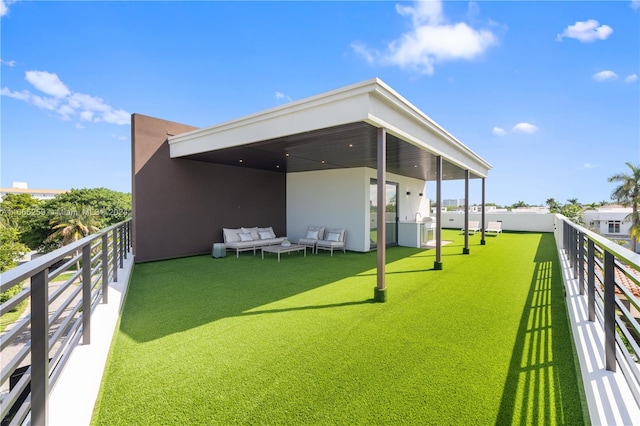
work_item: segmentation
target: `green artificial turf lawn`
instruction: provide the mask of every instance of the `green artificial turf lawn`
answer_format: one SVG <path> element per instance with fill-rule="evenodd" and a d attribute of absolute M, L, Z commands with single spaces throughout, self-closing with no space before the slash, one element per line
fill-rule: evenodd
<path fill-rule="evenodd" d="M 387 250 L 387 303 L 372 303 L 376 277 L 376 253 L 328 253 L 283 255 L 280 263 L 269 253 L 264 260 L 249 253 L 218 259 L 202 256 L 136 265 L 119 327 L 114 340 L 92 423 L 100 425 L 323 424 L 410 424 L 457 425 L 522 424 L 585 424 L 585 419 L 564 302 L 562 283 L 553 234 L 509 233 L 487 238 L 487 245 L 480 246 L 480 234 L 469 236 L 471 255 L 461 255 L 463 237 L 450 230 L 443 231 L 443 238 L 454 242 L 443 247 L 443 271 L 432 270 L 436 251 L 396 247 Z"/>

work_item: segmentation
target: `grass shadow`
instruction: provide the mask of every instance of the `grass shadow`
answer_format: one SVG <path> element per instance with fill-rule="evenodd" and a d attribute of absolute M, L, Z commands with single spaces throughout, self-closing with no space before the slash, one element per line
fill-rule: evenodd
<path fill-rule="evenodd" d="M 564 424 L 586 424 L 588 420 L 581 409 L 580 395 L 576 391 L 580 386 L 574 369 L 567 368 L 568 365 L 576 365 L 571 346 L 566 344 L 571 338 L 566 309 L 560 267 L 553 234 L 542 234 L 535 258 L 535 269 L 518 329 L 498 414 L 495 425 Z"/>
<path fill-rule="evenodd" d="M 170 334 L 182 332 L 223 318 L 240 316 L 253 309 L 351 277 L 358 276 L 371 282 L 357 300 L 345 300 L 332 306 L 337 307 L 355 303 L 368 303 L 367 298 L 372 296 L 375 285 L 376 252 L 362 253 L 336 253 L 332 256 L 320 254 L 316 255 L 298 256 L 296 252 L 292 256 L 283 255 L 281 262 L 249 253 L 217 259 L 207 255 L 139 264 L 135 265 L 120 325 L 120 330 L 136 341 L 141 342 L 151 341 Z M 395 247 L 387 250 L 387 263 L 418 253 L 422 250 L 402 247 Z M 331 304 L 323 307 L 301 307 L 298 309 L 327 309 Z"/>

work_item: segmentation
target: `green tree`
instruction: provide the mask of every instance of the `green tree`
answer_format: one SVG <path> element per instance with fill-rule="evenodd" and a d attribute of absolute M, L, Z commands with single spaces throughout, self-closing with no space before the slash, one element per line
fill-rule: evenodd
<path fill-rule="evenodd" d="M 637 249 L 637 241 L 640 236 L 640 217 L 638 211 L 638 206 L 640 203 L 640 166 L 635 166 L 629 162 L 624 163 L 629 167 L 631 173 L 620 173 L 612 175 L 608 178 L 608 182 L 613 183 L 619 183 L 612 192 L 611 197 L 624 206 L 632 206 L 632 213 L 624 219 L 626 221 L 631 221 L 632 225 L 630 229 L 630 233 L 632 238 L 632 249 L 635 253 Z"/>
<path fill-rule="evenodd" d="M 32 197 L 31 194 L 6 194 L 0 203 L 0 221 L 3 225 L 12 227 L 17 229 L 20 234 L 27 231 L 29 227 L 29 221 L 27 217 L 41 214 L 41 201 Z"/>
<path fill-rule="evenodd" d="M 73 189 L 41 204 L 39 208 L 42 214 L 24 217 L 24 230 L 21 235 L 21 241 L 33 249 L 47 252 L 59 247 L 62 238 L 61 234 L 55 238 L 51 238 L 52 230 L 52 219 L 58 219 L 71 216 L 77 212 L 78 206 L 82 206 L 86 213 L 94 217 L 92 224 L 100 229 L 119 222 L 131 216 L 131 195 L 102 188 L 92 189 Z"/>
<path fill-rule="evenodd" d="M 524 207 L 528 207 L 529 205 L 523 201 L 518 201 L 518 202 L 513 204 L 511 207 L 511 209 L 521 208 Z"/>
<path fill-rule="evenodd" d="M 553 198 L 548 198 L 545 202 L 545 204 L 549 207 L 550 213 L 559 213 L 561 208 L 560 204 Z"/>
<path fill-rule="evenodd" d="M 3 272 L 15 266 L 20 257 L 29 252 L 28 247 L 18 241 L 19 233 L 16 228 L 2 225 L 0 225 L 0 272 Z"/>
<path fill-rule="evenodd" d="M 28 247 L 22 244 L 18 240 L 19 232 L 15 227 L 7 226 L 2 222 L 0 222 L 0 272 L 3 272 L 16 266 L 18 260 L 29 251 Z M 22 285 L 15 285 L 4 292 L 0 293 L 0 303 L 3 303 L 10 299 L 22 290 Z M 12 311 L 18 310 L 15 307 Z"/>
<path fill-rule="evenodd" d="M 560 209 L 559 213 L 563 215 L 573 222 L 580 225 L 584 224 L 584 220 L 583 211 L 582 207 L 578 204 L 573 203 L 564 204 Z"/>
<path fill-rule="evenodd" d="M 90 209 L 88 209 L 84 207 L 77 207 L 75 211 L 67 215 L 55 218 L 50 221 L 53 232 L 47 240 L 59 242 L 62 246 L 68 245 L 100 230 L 98 223 L 98 217 L 92 214 Z M 80 265 L 79 260 L 77 264 L 78 270 Z"/>

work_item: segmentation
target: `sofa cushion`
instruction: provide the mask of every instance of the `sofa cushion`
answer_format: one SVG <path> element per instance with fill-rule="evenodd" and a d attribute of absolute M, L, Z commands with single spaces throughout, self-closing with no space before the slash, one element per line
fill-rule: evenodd
<path fill-rule="evenodd" d="M 315 239 L 315 240 L 319 239 L 319 230 L 310 230 L 312 229 L 308 230 L 306 237 L 306 239 Z"/>
<path fill-rule="evenodd" d="M 224 240 L 225 243 L 230 243 L 237 242 L 241 241 L 239 235 L 238 237 L 238 233 L 242 231 L 239 229 L 223 228 L 223 232 Z"/>

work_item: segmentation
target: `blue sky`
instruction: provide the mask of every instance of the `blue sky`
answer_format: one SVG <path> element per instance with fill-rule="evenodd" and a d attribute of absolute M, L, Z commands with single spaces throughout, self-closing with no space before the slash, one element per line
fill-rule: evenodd
<path fill-rule="evenodd" d="M 207 126 L 374 77 L 383 80 L 492 165 L 487 182 L 487 201 L 507 206 L 520 200 L 536 205 L 552 197 L 561 203 L 573 197 L 584 203 L 608 200 L 614 185 L 606 181 L 611 174 L 628 171 L 624 162 L 640 163 L 640 1 L 574 2 L 359 2 L 44 2 L 2 0 L 0 5 L 1 45 L 1 187 L 11 186 L 12 181 L 27 181 L 30 188 L 64 189 L 102 186 L 125 192 L 131 192 L 130 113 L 139 113 L 199 127 Z M 463 198 L 463 181 L 444 184 L 443 198 Z M 476 180 L 471 185 L 472 202 L 479 202 L 480 186 Z"/>

